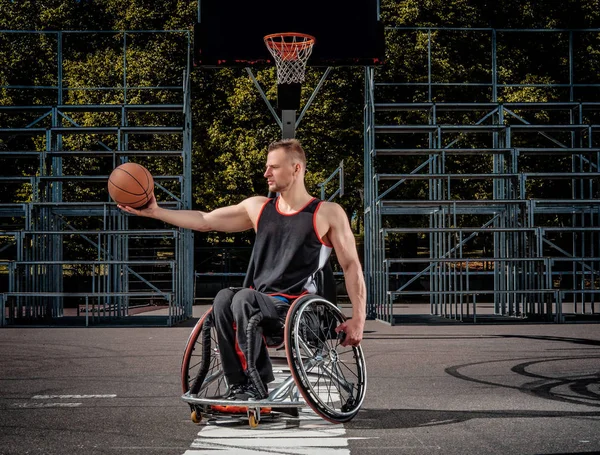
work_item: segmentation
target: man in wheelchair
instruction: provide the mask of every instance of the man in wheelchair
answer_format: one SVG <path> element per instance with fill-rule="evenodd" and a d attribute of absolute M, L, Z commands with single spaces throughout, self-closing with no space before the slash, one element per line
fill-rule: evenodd
<path fill-rule="evenodd" d="M 247 287 L 240 290 L 224 289 L 217 294 L 213 304 L 213 311 L 223 371 L 229 385 L 228 398 L 245 400 L 266 398 L 267 384 L 274 379 L 270 360 L 263 336 L 277 333 L 291 303 L 301 295 L 317 293 L 318 274 L 326 264 L 333 247 L 344 274 L 346 287 L 352 306 L 352 317 L 335 328 L 336 333 L 343 333 L 342 346 L 357 346 L 362 340 L 366 314 L 366 295 L 365 284 L 353 234 L 346 214 L 340 205 L 312 197 L 305 188 L 306 156 L 300 144 L 295 138 L 273 142 L 269 145 L 265 174 L 270 192 L 279 195 L 272 198 L 257 196 L 246 199 L 236 205 L 216 209 L 210 212 L 187 210 L 170 210 L 159 207 L 154 196 L 143 210 L 119 205 L 122 210 L 132 214 L 153 218 L 181 227 L 201 231 L 238 232 L 254 228 L 256 235 Z M 248 378 L 248 355 L 256 368 L 250 372 L 260 377 Z M 262 321 L 260 327 L 253 327 L 252 323 L 260 312 Z"/>

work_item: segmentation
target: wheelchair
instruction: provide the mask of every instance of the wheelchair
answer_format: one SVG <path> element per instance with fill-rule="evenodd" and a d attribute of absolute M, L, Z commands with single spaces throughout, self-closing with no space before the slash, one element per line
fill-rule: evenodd
<path fill-rule="evenodd" d="M 300 409 L 308 406 L 320 417 L 332 423 L 348 422 L 356 416 L 364 400 L 367 381 L 365 361 L 361 346 L 341 346 L 344 334 L 335 332 L 335 328 L 346 319 L 340 309 L 329 300 L 318 295 L 305 295 L 293 301 L 281 326 L 281 333 L 269 333 L 265 340 L 271 356 L 274 372 L 278 372 L 274 388 L 268 391 L 268 397 L 262 400 L 251 401 L 229 400 L 224 399 L 230 389 L 222 370 L 211 307 L 199 320 L 190 334 L 184 353 L 181 370 L 182 400 L 190 405 L 192 422 L 199 423 L 204 419 L 247 418 L 250 428 L 256 428 L 262 419 L 275 419 L 285 414 L 298 418 Z M 319 279 L 319 292 L 335 302 L 335 284 L 331 268 L 328 262 Z M 285 349 L 285 358 L 272 355 Z M 248 365 L 249 373 L 254 365 Z M 251 381 L 254 375 L 248 374 Z"/>

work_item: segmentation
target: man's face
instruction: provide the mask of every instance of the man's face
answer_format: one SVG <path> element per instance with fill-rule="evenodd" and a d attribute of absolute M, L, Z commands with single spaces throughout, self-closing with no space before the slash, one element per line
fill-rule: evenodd
<path fill-rule="evenodd" d="M 301 166 L 297 163 L 294 163 L 284 149 L 280 148 L 279 149 L 275 149 L 268 153 L 266 168 L 264 176 L 267 180 L 269 191 L 274 192 L 281 192 L 289 189 L 297 177 L 300 173 L 298 167 Z"/>

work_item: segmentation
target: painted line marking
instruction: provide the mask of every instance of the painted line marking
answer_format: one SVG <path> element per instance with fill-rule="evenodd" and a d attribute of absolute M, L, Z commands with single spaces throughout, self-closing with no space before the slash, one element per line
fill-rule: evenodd
<path fill-rule="evenodd" d="M 197 443 L 192 444 L 191 448 L 230 448 L 261 449 L 272 448 L 283 449 L 302 448 L 300 449 L 315 448 L 323 449 L 334 447 L 347 447 L 347 440 L 340 438 L 320 438 L 317 440 L 304 440 L 300 441 L 301 438 L 289 438 L 286 433 L 285 437 L 275 438 L 271 438 L 264 440 L 260 440 L 255 438 L 249 439 L 240 436 L 226 440 L 222 439 L 216 439 L 209 442 L 205 440 Z"/>
<path fill-rule="evenodd" d="M 73 407 L 77 407 L 82 405 L 82 403 L 17 403 L 12 405 L 12 407 L 22 408 L 26 409 L 35 408 L 50 408 Z"/>
<path fill-rule="evenodd" d="M 116 398 L 117 394 L 105 394 L 101 395 L 97 394 L 65 394 L 63 395 L 35 395 L 31 397 L 31 400 L 70 400 L 93 399 Z M 71 408 L 80 406 L 84 403 L 78 402 L 50 402 L 52 403 L 44 402 L 40 402 L 28 401 L 30 402 L 12 404 L 11 407 L 16 408 L 30 409 L 41 408 Z"/>
<path fill-rule="evenodd" d="M 206 455 L 210 454 L 231 455 L 280 454 L 293 455 L 350 455 L 345 429 L 342 424 L 333 424 L 323 420 L 311 411 L 301 410 L 302 415 L 298 418 L 283 419 L 273 422 L 267 421 L 261 422 L 258 428 L 252 430 L 245 424 L 241 422 L 232 427 L 226 424 L 227 420 L 223 420 L 223 424 L 216 423 L 205 425 L 184 455 Z"/>
<path fill-rule="evenodd" d="M 240 447 L 231 447 L 233 448 L 215 449 L 210 449 L 210 451 L 202 450 L 188 450 L 182 455 L 205 455 L 209 454 L 213 455 L 263 455 L 267 454 L 282 455 L 350 455 L 350 451 L 347 449 L 336 449 L 330 448 L 326 449 L 312 448 L 314 449 L 290 448 L 284 448 L 276 451 L 272 449 L 260 449 L 256 450 L 239 448 Z"/>
<path fill-rule="evenodd" d="M 268 419 L 261 419 L 259 427 L 252 429 L 241 414 L 239 419 L 232 416 L 220 418 L 204 424 L 189 448 L 183 455 L 275 455 L 350 455 L 350 449 L 346 431 L 343 424 L 335 424 L 325 421 L 310 409 L 300 408 L 298 417 L 284 416 L 273 421 Z M 289 373 L 282 370 L 275 370 L 275 380 L 272 384 L 277 384 L 284 381 Z M 321 399 L 334 401 L 339 400 L 339 396 L 326 389 Z"/>
<path fill-rule="evenodd" d="M 350 455 L 350 451 L 347 449 L 334 449 L 330 448 L 325 450 L 316 449 L 288 448 L 284 448 L 279 451 L 259 449 L 260 450 L 251 450 L 234 447 L 232 448 L 216 449 L 211 449 L 210 451 L 200 450 L 188 450 L 182 455 L 205 455 L 209 454 L 213 455 L 263 455 L 267 454 L 282 455 Z"/>
<path fill-rule="evenodd" d="M 36 395 L 31 398 L 34 399 L 41 399 L 39 400 L 46 399 L 89 399 L 112 398 L 116 398 L 117 394 L 106 394 L 104 395 Z"/>

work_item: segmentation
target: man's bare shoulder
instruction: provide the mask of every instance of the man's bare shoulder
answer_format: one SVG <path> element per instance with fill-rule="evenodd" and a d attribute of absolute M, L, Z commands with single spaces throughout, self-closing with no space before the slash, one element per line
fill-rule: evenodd
<path fill-rule="evenodd" d="M 318 215 L 322 216 L 327 219 L 327 221 L 331 222 L 347 219 L 346 213 L 342 206 L 337 203 L 333 202 L 323 202 L 319 208 Z"/>
<path fill-rule="evenodd" d="M 240 203 L 250 210 L 250 208 L 254 209 L 258 207 L 259 210 L 269 198 L 262 196 L 254 196 L 246 199 Z"/>
<path fill-rule="evenodd" d="M 345 211 L 343 207 L 339 204 L 334 202 L 329 202 L 325 201 L 321 203 L 321 204 L 319 211 L 329 216 L 338 216 L 341 214 L 345 214 Z"/>
<path fill-rule="evenodd" d="M 241 201 L 240 205 L 244 207 L 249 217 L 253 224 L 256 230 L 256 222 L 263 206 L 268 199 L 267 197 L 261 196 L 254 196 Z"/>

